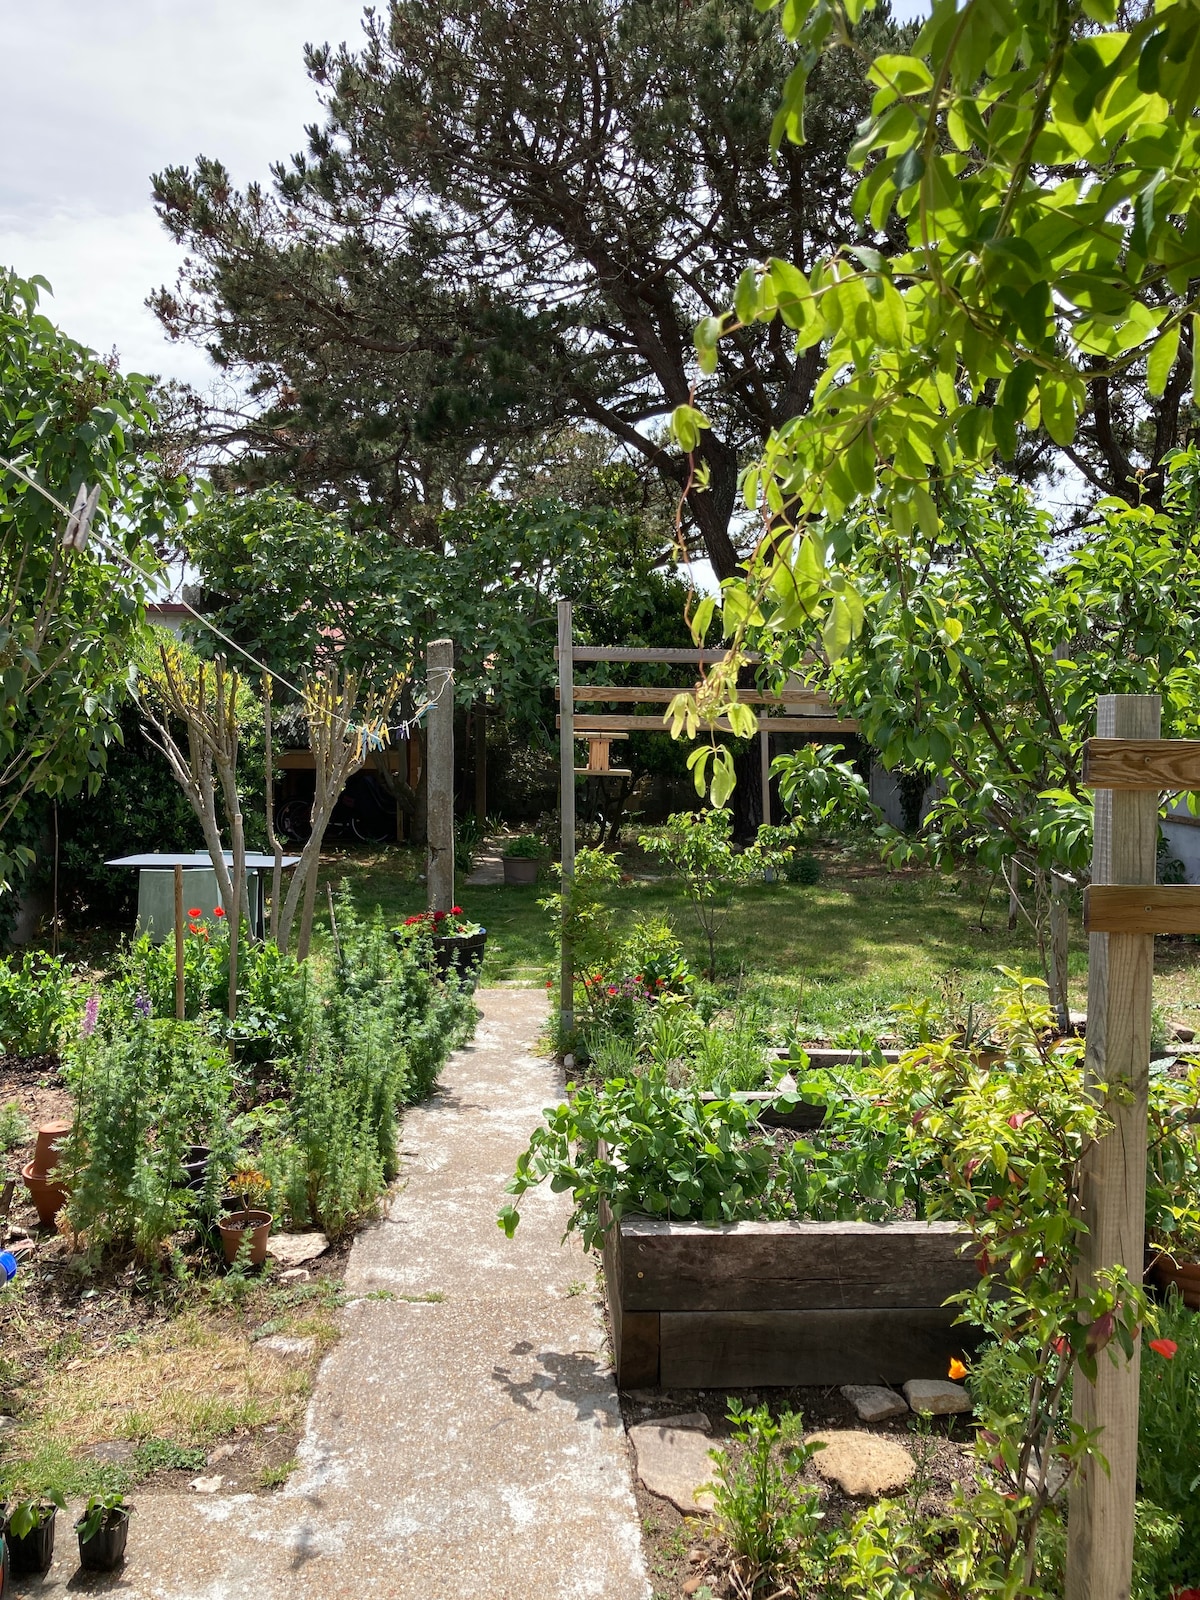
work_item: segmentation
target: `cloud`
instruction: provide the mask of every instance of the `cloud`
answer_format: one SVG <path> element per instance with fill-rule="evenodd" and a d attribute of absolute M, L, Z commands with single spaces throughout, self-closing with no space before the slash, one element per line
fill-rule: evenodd
<path fill-rule="evenodd" d="M 56 293 L 45 309 L 73 336 L 105 353 L 115 345 L 127 367 L 178 377 L 206 386 L 213 372 L 202 352 L 167 341 L 143 303 L 150 290 L 174 278 L 181 254 L 155 218 L 150 198 L 150 173 L 168 165 L 191 163 L 199 152 L 222 159 L 238 183 L 269 177 L 269 164 L 304 146 L 304 125 L 320 119 L 320 105 L 301 58 L 304 43 L 358 38 L 361 0 L 206 0 L 199 5 L 172 0 L 110 0 L 102 6 L 73 0 L 38 0 L 33 7 L 4 6 L 6 81 L 0 111 L 0 263 L 49 278 Z"/>

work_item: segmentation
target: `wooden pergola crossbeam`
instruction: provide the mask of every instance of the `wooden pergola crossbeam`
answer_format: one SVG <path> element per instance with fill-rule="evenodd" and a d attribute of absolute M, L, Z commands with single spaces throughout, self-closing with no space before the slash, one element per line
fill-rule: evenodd
<path fill-rule="evenodd" d="M 668 704 L 677 694 L 689 691 L 693 687 L 589 685 L 576 685 L 573 692 L 575 705 L 590 703 L 639 704 Z M 831 703 L 828 695 L 820 691 L 788 690 L 773 692 L 739 690 L 738 697 L 741 702 L 756 706 L 799 706 L 814 708 L 812 714 L 819 714 L 817 708 L 829 707 Z M 560 694 L 556 688 L 556 700 Z"/>
<path fill-rule="evenodd" d="M 716 664 L 725 660 L 728 652 L 723 649 L 668 647 L 620 647 L 575 645 L 570 653 L 574 662 L 631 662 L 665 664 Z M 747 652 L 740 658 L 749 664 L 757 664 L 761 658 L 757 652 Z M 555 649 L 555 661 L 562 659 L 560 649 Z"/>
<path fill-rule="evenodd" d="M 666 723 L 658 718 L 646 715 L 611 713 L 591 713 L 573 716 L 573 725 L 576 735 L 587 732 L 625 732 L 670 733 Z M 765 717 L 759 718 L 759 729 L 765 729 L 772 734 L 807 734 L 856 733 L 860 730 L 857 720 L 840 718 L 832 715 Z M 714 725 L 717 732 L 733 733 L 727 719 L 721 718 Z M 563 722 L 560 716 L 555 723 L 561 728 Z"/>

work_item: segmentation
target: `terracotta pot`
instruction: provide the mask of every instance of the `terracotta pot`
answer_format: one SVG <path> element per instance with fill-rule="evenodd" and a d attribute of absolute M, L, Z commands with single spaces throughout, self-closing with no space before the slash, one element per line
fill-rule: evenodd
<path fill-rule="evenodd" d="M 537 882 L 540 862 L 537 857 L 503 857 L 504 884 L 510 886 L 531 885 Z"/>
<path fill-rule="evenodd" d="M 1172 1285 L 1177 1286 L 1186 1306 L 1194 1310 L 1200 1310 L 1200 1262 L 1176 1261 L 1165 1255 L 1159 1255 L 1152 1264 L 1148 1276 L 1155 1286 L 1164 1291 Z"/>
<path fill-rule="evenodd" d="M 40 1223 L 44 1226 L 52 1226 L 58 1213 L 69 1198 L 70 1189 L 65 1185 L 35 1174 L 34 1169 L 35 1162 L 31 1161 L 21 1169 L 21 1175 L 37 1210 Z"/>
<path fill-rule="evenodd" d="M 39 1126 L 34 1156 L 30 1165 L 33 1173 L 40 1178 L 47 1177 L 58 1165 L 60 1148 L 71 1130 L 71 1124 L 64 1121 L 58 1121 Z"/>
<path fill-rule="evenodd" d="M 272 1215 L 264 1211 L 251 1209 L 229 1213 L 220 1218 L 218 1223 L 227 1262 L 233 1264 L 241 1247 L 245 1233 L 249 1231 L 251 1235 L 249 1265 L 259 1266 L 265 1261 L 267 1245 L 273 1220 Z"/>

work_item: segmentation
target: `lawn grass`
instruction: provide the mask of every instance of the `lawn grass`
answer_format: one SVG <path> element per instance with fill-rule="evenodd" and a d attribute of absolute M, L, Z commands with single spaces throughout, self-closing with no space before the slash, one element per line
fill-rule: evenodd
<path fill-rule="evenodd" d="M 988 897 L 989 874 L 967 869 L 950 875 L 919 868 L 890 871 L 869 854 L 851 850 L 823 851 L 823 878 L 814 888 L 783 883 L 754 885 L 739 894 L 717 940 L 718 980 L 732 1001 L 769 1010 L 779 1027 L 795 1027 L 808 1040 L 834 1042 L 863 1028 L 877 1033 L 894 1027 L 893 1008 L 925 998 L 948 999 L 954 1007 L 987 1002 L 1001 965 L 1036 975 L 1040 970 L 1035 940 L 1027 924 L 1007 929 L 1007 895 L 994 887 Z M 556 962 L 550 917 L 536 906 L 554 884 L 519 888 L 459 886 L 460 903 L 490 930 L 482 982 L 539 985 L 553 975 Z M 407 849 L 333 857 L 327 866 L 332 880 L 345 882 L 367 907 L 378 903 L 390 921 L 424 908 L 423 855 Z M 633 879 L 608 897 L 614 922 L 626 927 L 639 917 L 664 916 L 671 921 L 695 972 L 703 970 L 707 957 L 702 933 L 677 883 L 641 870 L 643 861 L 632 859 Z M 1159 940 L 1156 951 L 1156 1002 L 1174 1021 L 1200 1021 L 1200 945 L 1190 940 Z M 1070 958 L 1071 1005 L 1082 1009 L 1086 1002 L 1087 948 L 1079 904 L 1073 907 Z"/>

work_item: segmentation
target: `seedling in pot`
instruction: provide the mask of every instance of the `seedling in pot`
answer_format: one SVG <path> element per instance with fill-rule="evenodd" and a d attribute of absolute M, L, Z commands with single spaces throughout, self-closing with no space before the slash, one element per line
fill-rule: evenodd
<path fill-rule="evenodd" d="M 50 1567 L 53 1556 L 57 1509 L 65 1509 L 65 1499 L 60 1490 L 47 1488 L 41 1497 L 18 1502 L 6 1513 L 5 1531 L 9 1547 L 13 1572 L 18 1575 L 44 1572 Z"/>
<path fill-rule="evenodd" d="M 89 1570 L 112 1571 L 124 1561 L 129 1519 L 134 1509 L 120 1492 L 93 1494 L 86 1503 L 83 1514 L 75 1524 L 81 1565 Z"/>

